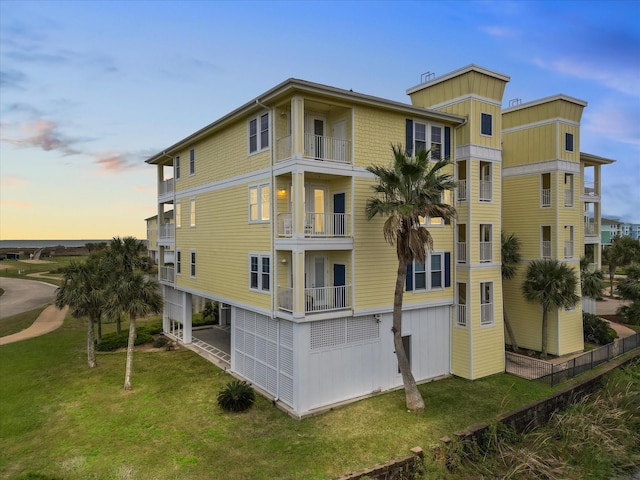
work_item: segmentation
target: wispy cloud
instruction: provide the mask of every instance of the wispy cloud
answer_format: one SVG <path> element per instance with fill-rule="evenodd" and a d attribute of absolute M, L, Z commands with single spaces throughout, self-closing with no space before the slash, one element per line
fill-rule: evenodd
<path fill-rule="evenodd" d="M 12 69 L 3 69 L 0 73 L 0 88 L 11 88 L 23 90 L 25 89 L 25 83 L 27 82 L 27 78 L 26 74 L 18 70 Z"/>
<path fill-rule="evenodd" d="M 0 205 L 11 207 L 24 208 L 29 208 L 33 207 L 31 202 L 18 201 L 6 200 L 2 200 L 4 201 L 0 201 Z"/>
<path fill-rule="evenodd" d="M 604 136 L 611 140 L 637 146 L 640 147 L 640 110 L 634 105 L 613 100 L 606 100 L 585 109 L 583 128 L 585 132 L 597 136 Z"/>
<path fill-rule="evenodd" d="M 39 148 L 45 151 L 56 151 L 65 155 L 75 155 L 81 153 L 78 149 L 73 147 L 80 139 L 75 139 L 64 136 L 59 130 L 58 124 L 52 120 L 42 119 L 37 121 L 23 123 L 17 129 L 16 135 L 11 135 L 0 138 L 1 140 L 12 144 L 20 148 Z"/>
<path fill-rule="evenodd" d="M 151 156 L 155 152 L 147 150 L 132 152 L 125 152 L 109 151 L 97 154 L 90 154 L 96 158 L 95 163 L 100 166 L 102 170 L 111 173 L 116 173 L 146 167 L 144 161 Z"/>
<path fill-rule="evenodd" d="M 480 30 L 494 37 L 503 38 L 510 38 L 517 37 L 519 32 L 511 28 L 498 26 L 481 26 Z"/>
<path fill-rule="evenodd" d="M 3 176 L 0 180 L 0 185 L 3 189 L 16 188 L 22 188 L 27 186 L 29 182 L 26 178 L 17 176 Z"/>

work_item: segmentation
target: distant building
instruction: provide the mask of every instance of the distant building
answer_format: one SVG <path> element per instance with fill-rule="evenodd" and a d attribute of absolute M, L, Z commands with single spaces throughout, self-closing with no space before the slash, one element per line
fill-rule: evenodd
<path fill-rule="evenodd" d="M 636 223 L 632 223 L 622 222 L 618 219 L 611 219 L 602 217 L 601 221 L 602 225 L 601 234 L 601 239 L 602 245 L 608 245 L 615 236 L 628 236 L 637 240 L 640 238 L 640 224 Z"/>

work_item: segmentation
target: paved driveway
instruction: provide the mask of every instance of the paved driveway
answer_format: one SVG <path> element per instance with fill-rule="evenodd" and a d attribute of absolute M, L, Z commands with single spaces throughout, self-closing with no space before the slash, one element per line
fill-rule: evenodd
<path fill-rule="evenodd" d="M 56 286 L 43 282 L 0 277 L 0 288 L 6 291 L 0 298 L 0 319 L 35 309 L 52 301 L 55 294 Z"/>

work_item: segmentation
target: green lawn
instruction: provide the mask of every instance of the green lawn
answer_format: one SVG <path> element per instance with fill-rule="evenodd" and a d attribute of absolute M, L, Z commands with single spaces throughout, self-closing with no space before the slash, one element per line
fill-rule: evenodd
<path fill-rule="evenodd" d="M 47 258 L 42 260 L 52 263 L 27 263 L 15 260 L 3 260 L 0 264 L 0 277 L 6 277 L 13 278 L 38 280 L 37 278 L 29 277 L 29 274 L 47 272 L 52 272 L 50 276 L 62 278 L 62 274 L 55 271 L 66 266 L 72 261 L 83 261 L 88 257 L 84 256 L 58 256 L 60 257 Z M 59 286 L 60 281 L 54 280 L 48 278 L 42 280 Z"/>

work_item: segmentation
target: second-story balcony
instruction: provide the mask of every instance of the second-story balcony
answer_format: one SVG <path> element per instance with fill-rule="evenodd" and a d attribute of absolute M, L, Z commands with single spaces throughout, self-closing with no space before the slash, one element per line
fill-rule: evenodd
<path fill-rule="evenodd" d="M 466 201 L 467 199 L 467 183 L 466 179 L 462 179 L 457 181 L 458 185 L 457 186 L 457 201 Z"/>
<path fill-rule="evenodd" d="M 173 178 L 159 182 L 158 187 L 158 196 L 161 196 L 173 194 L 174 190 L 174 179 Z"/>
<path fill-rule="evenodd" d="M 466 326 L 467 324 L 466 305 L 464 304 L 456 304 L 456 321 L 457 325 L 462 326 Z"/>
<path fill-rule="evenodd" d="M 304 220 L 304 237 L 351 237 L 350 214 L 342 213 L 326 213 L 306 212 Z M 292 214 L 288 213 L 278 214 L 278 236 L 283 237 L 292 237 L 294 233 L 294 228 Z"/>
<path fill-rule="evenodd" d="M 479 198 L 480 201 L 492 201 L 492 182 L 489 180 L 480 180 L 479 185 L 480 189 Z"/>
<path fill-rule="evenodd" d="M 584 183 L 584 190 L 583 195 L 589 197 L 595 197 L 599 196 L 599 191 L 597 182 L 585 180 Z"/>
<path fill-rule="evenodd" d="M 564 258 L 573 258 L 573 241 L 565 241 L 564 244 Z"/>
<path fill-rule="evenodd" d="M 541 206 L 543 207 L 547 207 L 551 206 L 551 189 L 543 189 L 545 188 L 541 189 Z"/>
<path fill-rule="evenodd" d="M 595 236 L 599 235 L 599 234 L 597 230 L 597 226 L 595 222 L 591 221 L 586 221 L 584 227 L 584 235 L 587 236 Z"/>
<path fill-rule="evenodd" d="M 159 267 L 158 272 L 158 278 L 160 282 L 175 284 L 175 270 L 173 266 L 164 265 Z"/>
<path fill-rule="evenodd" d="M 305 304 L 305 313 L 318 313 L 349 309 L 352 308 L 351 301 L 351 285 L 343 285 L 341 286 L 336 286 L 309 288 L 304 288 Z M 294 309 L 293 301 L 294 289 L 290 287 L 280 287 L 278 290 L 278 306 L 280 310 L 291 313 Z"/>
<path fill-rule="evenodd" d="M 467 259 L 466 250 L 466 242 L 457 242 L 457 263 L 466 263 Z"/>
<path fill-rule="evenodd" d="M 552 258 L 552 242 L 550 241 L 542 241 L 542 258 L 548 259 Z"/>
<path fill-rule="evenodd" d="M 304 135 L 304 146 L 303 157 L 321 161 L 349 164 L 352 164 L 351 151 L 351 142 L 350 140 L 306 133 Z M 292 157 L 292 136 L 288 135 L 277 140 L 276 149 L 276 161 L 282 161 Z"/>
<path fill-rule="evenodd" d="M 171 242 L 175 241 L 175 224 L 171 223 L 167 223 L 159 225 L 158 230 L 158 240 L 160 241 Z"/>
<path fill-rule="evenodd" d="M 491 262 L 492 260 L 492 242 L 490 241 L 481 241 L 480 244 L 480 262 Z"/>

